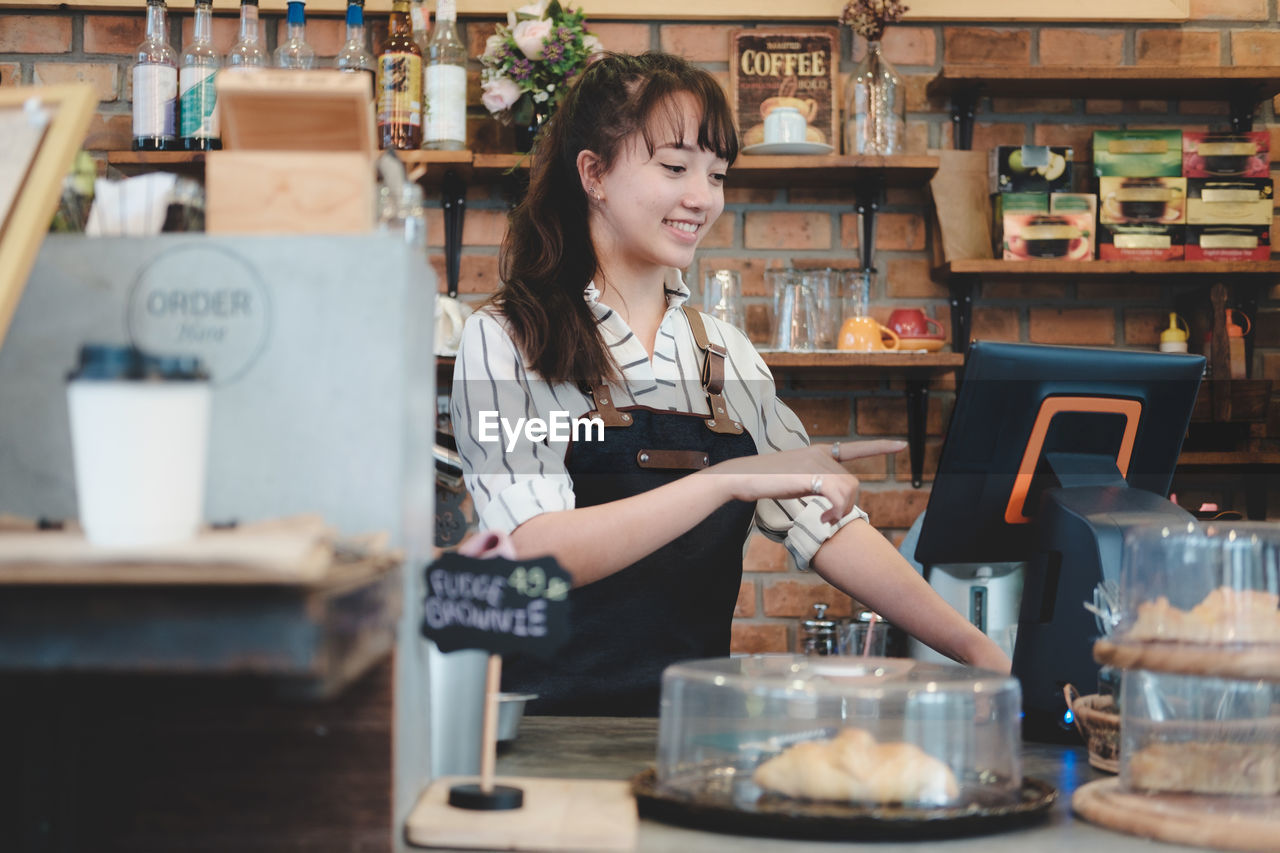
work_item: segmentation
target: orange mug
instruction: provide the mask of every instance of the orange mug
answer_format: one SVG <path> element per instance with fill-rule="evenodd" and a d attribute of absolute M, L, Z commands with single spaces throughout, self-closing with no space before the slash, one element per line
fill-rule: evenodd
<path fill-rule="evenodd" d="M 865 316 L 848 317 L 842 325 L 838 339 L 838 350 L 868 352 L 875 351 L 898 350 L 900 342 L 899 335 L 891 329 L 880 324 L 874 318 Z"/>

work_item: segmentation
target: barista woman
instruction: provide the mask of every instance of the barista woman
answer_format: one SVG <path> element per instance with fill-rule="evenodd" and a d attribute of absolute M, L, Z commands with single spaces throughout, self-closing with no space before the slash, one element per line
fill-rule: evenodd
<path fill-rule="evenodd" d="M 608 56 L 586 68 L 535 146 L 528 195 L 513 212 L 500 258 L 502 286 L 489 305 L 468 318 L 455 369 L 451 416 L 481 528 L 509 532 L 519 555 L 553 554 L 573 578 L 571 640 L 553 663 L 507 658 L 503 689 L 540 694 L 532 713 L 630 715 L 656 713 L 662 668 L 675 661 L 728 655 L 731 620 L 740 585 L 744 544 L 752 524 L 787 547 L 794 560 L 955 660 L 1007 672 L 1010 664 L 999 648 L 940 599 L 855 506 L 859 482 L 842 463 L 903 448 L 896 440 L 810 445 L 799 419 L 778 400 L 769 371 L 742 332 L 686 307 L 690 293 L 679 275 L 723 209 L 725 174 L 738 152 L 731 115 L 719 85 L 709 74 L 674 56 L 655 54 Z M 565 441 L 569 420 L 586 415 L 606 424 Z"/>

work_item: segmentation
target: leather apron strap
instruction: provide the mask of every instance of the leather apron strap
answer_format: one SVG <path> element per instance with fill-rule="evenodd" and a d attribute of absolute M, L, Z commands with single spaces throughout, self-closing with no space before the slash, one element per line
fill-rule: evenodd
<path fill-rule="evenodd" d="M 715 433 L 737 435 L 743 432 L 743 425 L 729 416 L 727 406 L 722 395 L 724 385 L 726 350 L 722 345 L 710 343 L 700 313 L 686 304 L 681 306 L 690 326 L 695 343 L 704 354 L 701 381 L 708 400 L 711 415 L 705 425 Z"/>

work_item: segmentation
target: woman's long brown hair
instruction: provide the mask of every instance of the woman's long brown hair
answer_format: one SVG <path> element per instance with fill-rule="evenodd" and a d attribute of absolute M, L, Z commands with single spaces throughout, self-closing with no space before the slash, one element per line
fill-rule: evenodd
<path fill-rule="evenodd" d="M 618 368 L 602 338 L 582 292 L 598 273 L 598 260 L 588 229 L 588 200 L 578 174 L 577 157 L 582 150 L 594 151 L 606 172 L 613 166 L 628 136 L 640 132 L 651 154 L 667 139 L 655 140 L 655 118 L 660 116 L 684 138 L 675 95 L 691 94 L 701 115 L 696 144 L 732 164 L 739 149 L 730 109 L 722 89 L 709 73 L 676 56 L 654 52 L 640 55 L 609 54 L 591 64 L 574 84 L 533 147 L 530 184 L 525 198 L 512 212 L 498 262 L 502 285 L 492 300 L 509 321 L 510 330 L 530 366 L 548 381 L 591 385 L 619 376 Z M 627 205 L 627 198 L 610 201 Z"/>

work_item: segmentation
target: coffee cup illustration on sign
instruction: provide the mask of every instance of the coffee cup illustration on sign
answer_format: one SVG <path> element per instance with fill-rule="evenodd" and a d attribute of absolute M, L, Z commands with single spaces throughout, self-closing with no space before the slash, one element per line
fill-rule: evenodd
<path fill-rule="evenodd" d="M 807 120 L 797 109 L 790 107 L 776 107 L 767 114 L 764 123 L 764 142 L 768 144 L 789 143 L 798 143 L 806 141 Z"/>
<path fill-rule="evenodd" d="M 742 140 L 744 147 L 762 144 L 794 144 L 798 143 L 827 144 L 826 134 L 812 123 L 819 114 L 820 104 L 816 99 L 795 96 L 799 83 L 795 77 L 788 77 L 780 83 L 777 95 L 765 98 L 760 104 L 758 111 L 763 123 L 756 124 L 744 131 Z"/>
<path fill-rule="evenodd" d="M 810 122 L 817 116 L 818 104 L 815 99 L 784 96 L 766 98 L 761 104 L 760 109 L 761 117 L 767 121 L 770 113 L 776 109 L 783 108 L 795 109 L 803 118 L 806 123 Z"/>

